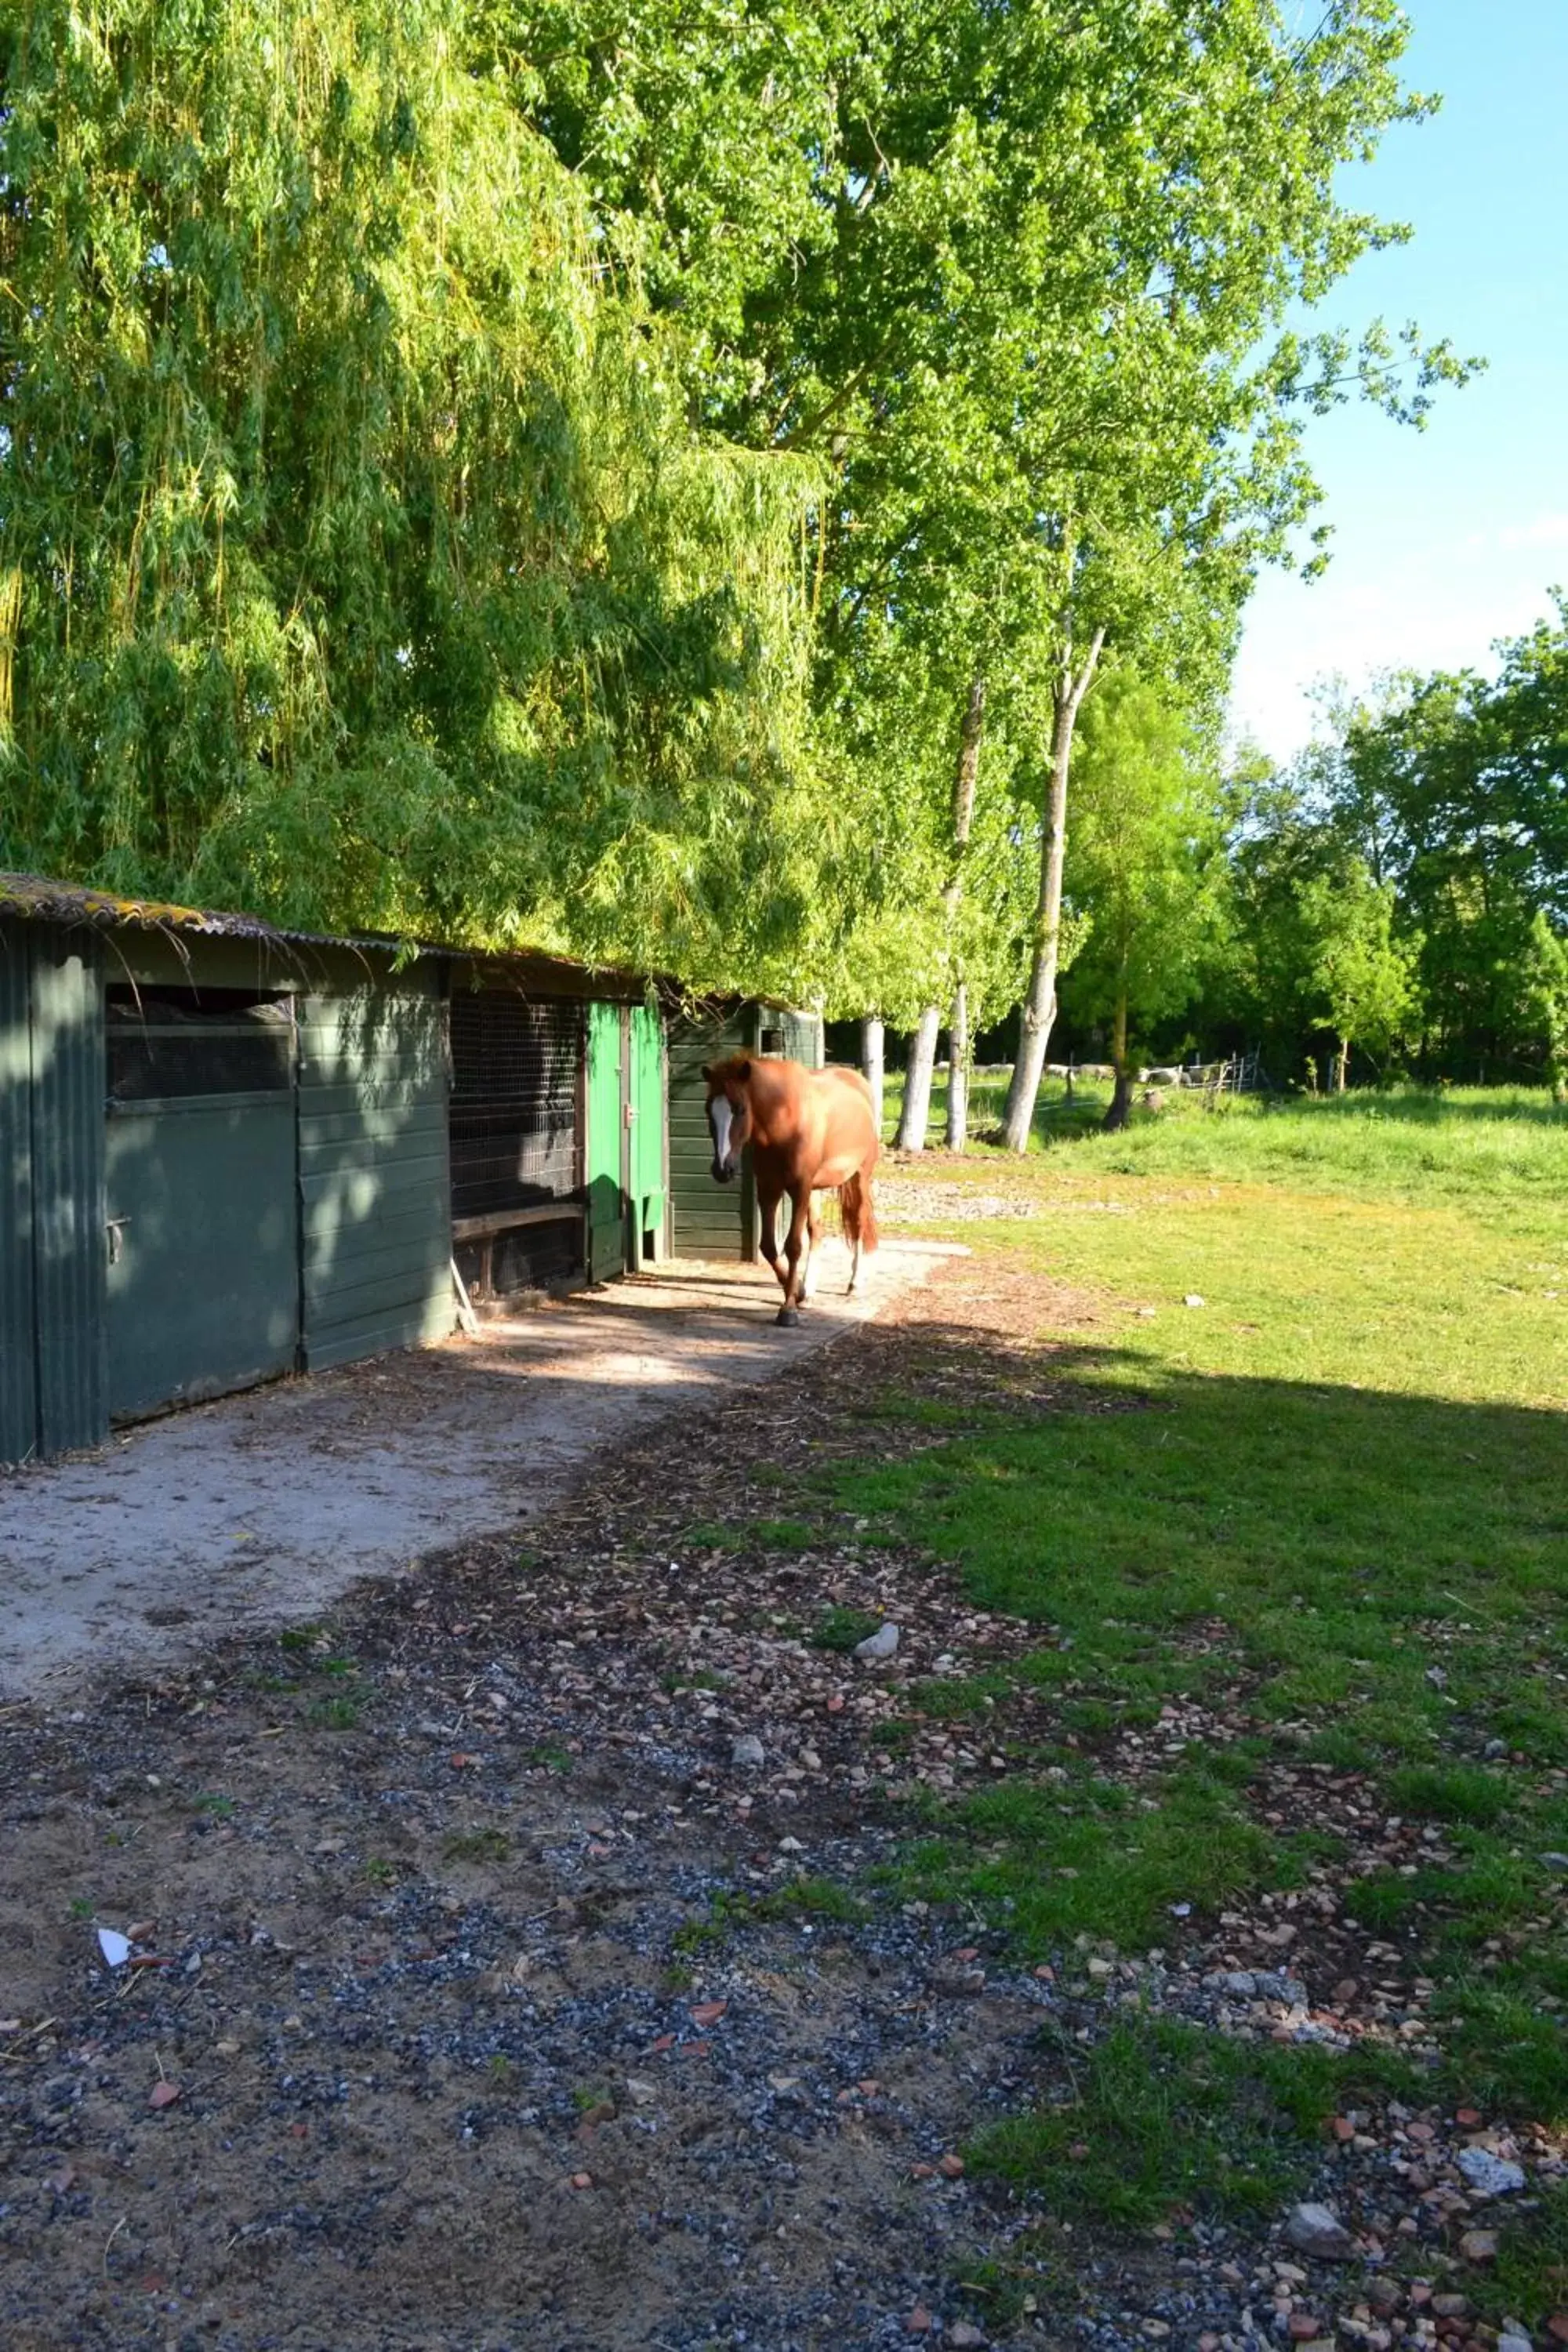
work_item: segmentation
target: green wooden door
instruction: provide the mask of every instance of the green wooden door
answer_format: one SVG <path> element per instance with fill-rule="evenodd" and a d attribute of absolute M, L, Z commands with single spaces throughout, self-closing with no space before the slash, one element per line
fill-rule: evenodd
<path fill-rule="evenodd" d="M 737 1007 L 702 1018 L 682 1018 L 672 1024 L 669 1041 L 668 1116 L 672 1246 L 677 1257 L 727 1260 L 754 1258 L 756 1221 L 750 1152 L 743 1155 L 741 1181 L 725 1188 L 711 1176 L 712 1141 L 707 1120 L 703 1065 L 756 1046 L 754 1008 Z"/>
<path fill-rule="evenodd" d="M 632 1262 L 635 1268 L 664 1255 L 665 1198 L 664 1110 L 665 1107 L 663 1024 L 656 1008 L 641 1005 L 632 1008 L 630 1022 L 630 1176 Z"/>
<path fill-rule="evenodd" d="M 588 1006 L 585 1176 L 588 1209 L 588 1273 L 595 1283 L 617 1278 L 626 1272 L 626 1226 L 623 1183 L 623 1139 L 626 1132 L 622 1007 L 596 1003 Z"/>
<path fill-rule="evenodd" d="M 266 1005 L 225 1019 L 183 1004 L 159 1017 L 157 1005 L 117 1004 L 110 990 L 106 1169 L 108 1378 L 110 1412 L 130 1417 L 231 1391 L 293 1369 L 300 1334 L 300 1272 L 293 1023 L 287 1007 Z"/>

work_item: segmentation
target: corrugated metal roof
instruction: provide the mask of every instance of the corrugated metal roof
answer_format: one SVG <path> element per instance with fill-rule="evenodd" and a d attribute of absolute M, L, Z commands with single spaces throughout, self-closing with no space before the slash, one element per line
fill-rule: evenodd
<path fill-rule="evenodd" d="M 276 949 L 281 956 L 297 948 L 340 949 L 402 957 L 458 956 L 483 966 L 503 967 L 522 977 L 602 984 L 619 992 L 639 993 L 650 978 L 660 992 L 679 992 L 679 983 L 664 975 L 647 975 L 621 968 L 592 966 L 576 960 L 532 949 L 504 950 L 422 940 L 405 940 L 388 934 L 328 934 L 280 927 L 253 914 L 190 908 L 173 903 L 120 895 L 28 874 L 0 872 L 0 914 L 52 924 L 110 929 L 126 928 L 252 940 Z"/>
<path fill-rule="evenodd" d="M 637 999 L 650 984 L 668 1009 L 698 1014 L 752 1002 L 779 1011 L 791 1009 L 788 1000 L 772 996 L 704 994 L 693 998 L 679 977 L 666 972 L 644 972 L 622 967 L 593 965 L 540 950 L 489 948 L 460 942 L 403 938 L 389 934 L 329 934 L 277 926 L 254 914 L 199 908 L 110 892 L 25 873 L 0 871 L 0 916 L 105 930 L 124 928 L 253 940 L 288 959 L 291 950 L 336 949 L 402 958 L 452 957 L 511 975 L 516 982 L 535 981 L 586 988 L 595 983 L 622 1001 Z"/>
<path fill-rule="evenodd" d="M 102 928 L 127 927 L 178 930 L 250 939 L 281 939 L 284 935 L 258 917 L 192 908 L 150 899 L 127 898 L 28 874 L 0 873 L 0 912 L 47 922 Z"/>

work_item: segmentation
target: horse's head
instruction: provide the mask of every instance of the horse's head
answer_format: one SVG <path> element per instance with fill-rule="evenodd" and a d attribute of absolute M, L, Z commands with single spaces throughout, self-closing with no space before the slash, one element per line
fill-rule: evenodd
<path fill-rule="evenodd" d="M 733 1182 L 740 1171 L 741 1155 L 752 1133 L 752 1117 L 749 1093 L 752 1065 L 747 1057 L 735 1057 L 703 1069 L 707 1088 L 706 1112 L 713 1147 L 711 1175 L 720 1183 Z"/>

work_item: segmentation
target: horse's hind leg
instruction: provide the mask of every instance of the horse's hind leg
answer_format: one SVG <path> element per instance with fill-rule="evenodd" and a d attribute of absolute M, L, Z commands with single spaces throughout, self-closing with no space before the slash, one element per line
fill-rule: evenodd
<path fill-rule="evenodd" d="M 846 1239 L 851 1249 L 851 1268 L 847 1295 L 854 1296 L 858 1283 L 862 1247 L 861 1226 L 861 1178 L 858 1174 L 851 1176 L 840 1192 L 841 1213 Z"/>
<path fill-rule="evenodd" d="M 804 1191 L 797 1196 L 792 1198 L 792 1214 L 785 1247 L 788 1272 L 784 1302 L 776 1319 L 780 1325 L 792 1326 L 799 1321 L 798 1303 L 800 1296 L 800 1265 L 808 1213 L 809 1191 Z"/>
<path fill-rule="evenodd" d="M 801 1278 L 799 1297 L 803 1305 L 810 1299 L 813 1292 L 822 1226 L 822 1217 L 815 1194 L 808 1195 L 807 1225 L 807 1247 Z"/>

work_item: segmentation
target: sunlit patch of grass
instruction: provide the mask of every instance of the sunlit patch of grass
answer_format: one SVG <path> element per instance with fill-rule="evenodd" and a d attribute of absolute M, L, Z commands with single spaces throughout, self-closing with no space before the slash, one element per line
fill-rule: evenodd
<path fill-rule="evenodd" d="M 807 1638 L 814 1647 L 841 1654 L 852 1652 L 859 1643 L 877 1632 L 882 1622 L 879 1616 L 837 1604 L 832 1604 L 823 1609 L 810 1628 Z"/>
<path fill-rule="evenodd" d="M 1510 2216 L 1504 2228 L 1495 2267 L 1471 2283 L 1472 2300 L 1491 2318 L 1513 2317 L 1539 2334 L 1552 2315 L 1568 2309 L 1568 2184 L 1559 2183 L 1546 2187 L 1531 2212 L 1517 2219 Z"/>
<path fill-rule="evenodd" d="M 1094 1933 L 1135 1949 L 1174 1902 L 1293 1884 L 1327 1859 L 1297 1832 L 1264 1836 L 1249 1781 L 1272 1751 L 1368 1777 L 1380 1807 L 1441 1830 L 1426 1860 L 1354 1883 L 1355 1916 L 1436 1981 L 1460 2068 L 1509 2112 L 1568 2114 L 1552 1989 L 1568 1969 L 1563 1886 L 1539 1857 L 1568 1847 L 1568 1807 L 1529 1776 L 1568 1760 L 1568 1596 L 1562 1575 L 1568 1524 L 1568 1117 L 1542 1095 L 1399 1092 L 1327 1103 L 1178 1109 L 1122 1137 L 1092 1137 L 1027 1160 L 941 1161 L 931 1177 L 1027 1201 L 1032 1215 L 952 1228 L 1005 1272 L 1041 1275 L 1042 1322 L 1061 1297 L 1088 1299 L 1093 1319 L 1048 1331 L 1058 1411 L 1021 1419 L 990 1412 L 916 1455 L 842 1473 L 836 1505 L 956 1569 L 975 1605 L 1052 1633 L 1006 1668 L 910 1694 L 926 1713 L 984 1712 L 987 1740 L 1008 1746 L 1007 1714 L 1021 1685 L 1055 1739 L 1103 1759 L 1102 1775 L 1051 1784 L 1016 1764 L 1006 1790 L 921 1800 L 921 1839 L 902 1865 L 904 1888 L 980 1909 L 1036 1953 Z M 1162 1705 L 1186 1697 L 1232 1717 L 1234 1760 L 1200 1772 L 1192 1753 L 1151 1773 Z M 1133 1806 L 1107 1793 L 1132 1751 L 1142 1743 Z M 917 1164 L 899 1171 L 916 1200 L 925 1177 Z"/>
<path fill-rule="evenodd" d="M 1555 2120 L 1568 2115 L 1568 2032 L 1563 2025 L 1562 1994 L 1553 1996 L 1552 2010 L 1542 2011 L 1538 1970 L 1527 1966 L 1510 1970 L 1503 1983 L 1488 1983 L 1483 1977 L 1470 1975 L 1447 1988 L 1438 2012 L 1448 2076 L 1461 2097 L 1488 2112 Z"/>
<path fill-rule="evenodd" d="M 1352 2069 L 1335 2054 L 1310 2045 L 1279 2049 L 1243 2044 L 1175 2020 L 1142 2019 L 1120 2023 L 1088 2050 L 1065 2036 L 1056 2038 L 1050 2054 L 1061 2090 L 1058 2100 L 985 2128 L 967 2151 L 973 2166 L 1029 2190 L 1052 2214 L 1142 2227 L 1175 2212 L 1232 2218 L 1270 2214 L 1308 2176 L 1321 2125 L 1343 2100 Z"/>
<path fill-rule="evenodd" d="M 1490 1826 L 1509 1810 L 1511 1793 L 1502 1773 L 1476 1767 L 1453 1766 L 1402 1768 L 1390 1775 L 1387 1785 L 1390 1798 L 1401 1812 L 1450 1822 Z"/>
<path fill-rule="evenodd" d="M 934 1677 L 910 1685 L 906 1694 L 907 1703 L 917 1714 L 941 1721 L 961 1721 L 994 1709 L 999 1700 L 1009 1696 L 1014 1686 L 1012 1677 L 1005 1672 L 994 1670 L 961 1676 Z"/>
<path fill-rule="evenodd" d="M 1020 1775 L 946 1805 L 928 1803 L 925 1819 L 934 1833 L 911 1847 L 892 1875 L 905 1897 L 977 1906 L 1006 1925 L 1023 1958 L 1041 1961 L 1084 1935 L 1137 1950 L 1162 1941 L 1177 1904 L 1206 1914 L 1278 1880 L 1275 1842 L 1201 1769 L 1152 1784 L 1152 1802 L 1137 1801 L 1113 1780 L 1085 1777 L 1037 1780 Z"/>
<path fill-rule="evenodd" d="M 753 1522 L 747 1532 L 752 1541 L 771 1549 L 797 1550 L 807 1549 L 816 1539 L 814 1528 L 805 1521 L 794 1518 L 764 1518 Z"/>
<path fill-rule="evenodd" d="M 736 1550 L 743 1547 L 748 1538 L 748 1532 L 743 1527 L 705 1520 L 691 1522 L 683 1531 L 680 1541 L 695 1549 Z"/>

